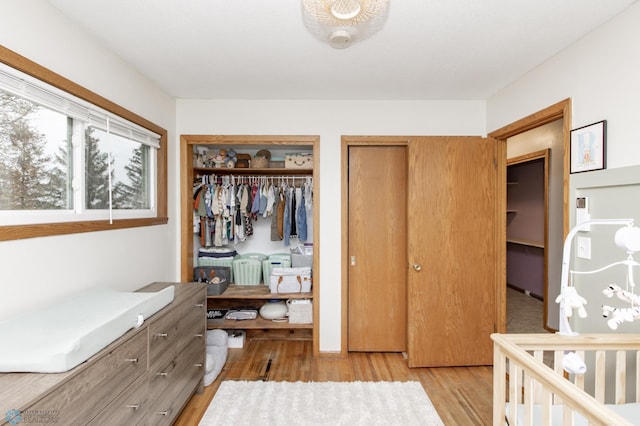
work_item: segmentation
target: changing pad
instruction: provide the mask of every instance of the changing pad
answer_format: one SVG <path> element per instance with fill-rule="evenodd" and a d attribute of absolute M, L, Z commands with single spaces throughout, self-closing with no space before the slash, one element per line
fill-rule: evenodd
<path fill-rule="evenodd" d="M 174 300 L 174 286 L 171 285 L 158 292 L 126 292 L 100 287 L 95 287 L 72 294 L 65 300 L 40 310 L 8 319 L 0 322 L 0 372 L 26 372 L 53 373 L 67 371 L 83 362 L 120 337 L 129 330 L 140 325 L 142 320 L 152 315 Z"/>

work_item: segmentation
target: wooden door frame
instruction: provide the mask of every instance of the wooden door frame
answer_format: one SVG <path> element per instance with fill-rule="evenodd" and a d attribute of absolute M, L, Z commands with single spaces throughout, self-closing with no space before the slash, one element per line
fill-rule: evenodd
<path fill-rule="evenodd" d="M 501 152 L 499 160 L 500 165 L 499 182 L 505 183 L 499 187 L 505 189 L 500 195 L 501 200 L 499 202 L 502 206 L 502 219 L 505 224 L 504 233 L 498 240 L 502 240 L 502 254 L 499 258 L 501 263 L 499 266 L 503 272 L 506 281 L 506 143 L 509 138 L 557 120 L 562 119 L 563 125 L 563 238 L 567 235 L 569 228 L 569 183 L 570 151 L 571 111 L 572 101 L 568 98 L 492 132 L 488 136 L 498 140 L 500 145 L 499 150 Z M 497 327 L 497 333 L 506 333 L 506 284 L 496 291 Z M 548 303 L 544 303 L 544 316 L 546 324 L 548 315 Z M 547 298 L 547 286 L 545 286 L 545 301 Z"/>
<path fill-rule="evenodd" d="M 348 352 L 348 271 L 349 243 L 348 236 L 349 232 L 348 209 L 348 183 L 349 147 L 354 146 L 407 146 L 410 138 L 401 136 L 341 136 L 341 204 L 343 207 L 341 210 L 341 227 L 342 231 L 341 242 L 341 348 L 339 356 L 343 358 L 347 358 Z"/>

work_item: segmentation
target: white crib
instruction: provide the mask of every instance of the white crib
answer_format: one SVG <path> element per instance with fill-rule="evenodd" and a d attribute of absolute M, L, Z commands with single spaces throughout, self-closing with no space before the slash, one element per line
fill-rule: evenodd
<path fill-rule="evenodd" d="M 493 334 L 494 347 L 493 400 L 493 425 L 578 425 L 582 424 L 609 425 L 627 425 L 640 424 L 640 334 L 611 335 L 597 334 L 573 336 L 550 334 Z M 570 374 L 563 371 L 562 360 L 565 353 L 574 352 L 583 360 L 591 360 L 586 375 Z M 585 379 L 589 374 L 593 379 L 592 391 L 586 392 Z M 630 393 L 634 398 L 627 398 Z"/>

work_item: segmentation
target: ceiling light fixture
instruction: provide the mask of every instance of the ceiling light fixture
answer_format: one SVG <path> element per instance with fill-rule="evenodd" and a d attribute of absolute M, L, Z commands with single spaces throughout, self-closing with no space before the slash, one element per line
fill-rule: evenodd
<path fill-rule="evenodd" d="M 381 29 L 387 17 L 389 0 L 302 0 L 304 22 L 309 31 L 323 42 L 327 42 L 336 49 L 343 49 L 350 46 L 352 42 L 366 39 Z"/>

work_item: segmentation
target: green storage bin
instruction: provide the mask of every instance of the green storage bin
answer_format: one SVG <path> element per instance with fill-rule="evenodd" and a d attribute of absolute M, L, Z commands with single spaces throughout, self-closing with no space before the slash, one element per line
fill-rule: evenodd
<path fill-rule="evenodd" d="M 240 285 L 259 285 L 262 277 L 262 261 L 254 258 L 235 258 L 232 263 L 235 284 Z"/>
<path fill-rule="evenodd" d="M 258 253 L 249 253 L 245 254 L 240 254 L 235 258 L 238 259 L 253 259 L 261 261 L 265 260 L 268 258 L 266 254 Z"/>
<path fill-rule="evenodd" d="M 288 260 L 290 263 L 291 259 L 291 255 L 288 253 L 276 253 L 268 255 L 268 259 L 281 259 Z"/>

